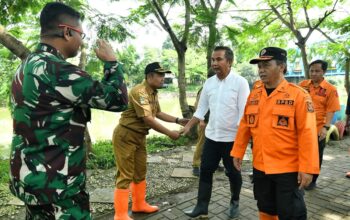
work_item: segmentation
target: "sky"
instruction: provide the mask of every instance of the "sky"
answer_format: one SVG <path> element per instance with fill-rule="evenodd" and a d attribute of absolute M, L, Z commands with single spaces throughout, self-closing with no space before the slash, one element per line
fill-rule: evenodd
<path fill-rule="evenodd" d="M 154 18 L 155 23 L 151 24 L 148 24 L 144 27 L 136 25 L 132 28 L 135 39 L 129 39 L 124 43 L 120 45 L 115 45 L 118 47 L 128 45 L 134 45 L 137 51 L 142 54 L 145 47 L 156 48 L 161 48 L 164 42 L 168 36 L 168 33 L 162 29 L 159 25 L 157 26 L 157 22 Z M 140 3 L 136 0 L 120 0 L 112 3 L 108 0 L 88 0 L 89 4 L 94 8 L 103 13 L 108 14 L 113 14 L 116 16 L 124 16 L 128 15 L 131 9 L 136 8 Z M 238 12 L 233 10 L 224 14 L 218 22 L 219 25 L 224 25 L 233 20 L 230 16 L 244 16 L 248 17 L 257 12 Z M 241 8 L 248 9 L 255 9 L 264 6 L 257 6 L 255 1 L 236 0 L 236 4 Z M 312 43 L 320 41 L 325 39 L 318 31 L 314 31 L 307 43 Z M 349 16 L 349 9 L 346 6 L 335 13 L 340 17 Z M 320 11 L 315 11 L 310 14 L 310 18 L 315 17 L 321 17 L 325 10 L 318 10 Z M 172 7 L 170 15 L 176 14 L 175 16 L 181 13 L 177 7 Z M 290 41 L 288 47 L 296 47 L 294 42 Z M 172 22 L 177 19 L 180 19 L 177 17 L 169 17 Z M 184 20 L 181 18 L 180 22 Z M 304 32 L 301 33 L 305 36 Z M 303 17 L 303 14 L 299 15 Z M 349 5 L 350 3 L 345 3 Z"/>
<path fill-rule="evenodd" d="M 162 28 L 153 24 L 149 24 L 151 25 L 147 25 L 147 28 L 137 25 L 133 26 L 132 30 L 136 38 L 134 39 L 127 39 L 123 45 L 135 45 L 137 51 L 143 53 L 143 48 L 147 47 L 154 48 L 161 48 L 168 35 Z M 88 0 L 89 4 L 94 8 L 103 13 L 108 14 L 115 14 L 115 16 L 127 16 L 130 10 L 137 7 L 139 3 L 134 0 L 121 0 L 117 2 L 110 3 L 109 0 Z"/>

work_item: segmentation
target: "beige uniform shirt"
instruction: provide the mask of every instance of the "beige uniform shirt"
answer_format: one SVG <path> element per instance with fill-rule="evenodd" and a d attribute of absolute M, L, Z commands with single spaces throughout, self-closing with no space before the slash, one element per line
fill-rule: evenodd
<path fill-rule="evenodd" d="M 142 118 L 146 116 L 151 116 L 156 117 L 156 114 L 161 111 L 160 106 L 158 100 L 157 90 L 153 90 L 148 84 L 145 80 L 142 83 L 137 85 L 130 90 L 128 97 L 129 101 L 127 110 L 122 113 L 119 123 L 120 125 L 139 133 L 147 134 L 150 127 L 145 124 Z"/>

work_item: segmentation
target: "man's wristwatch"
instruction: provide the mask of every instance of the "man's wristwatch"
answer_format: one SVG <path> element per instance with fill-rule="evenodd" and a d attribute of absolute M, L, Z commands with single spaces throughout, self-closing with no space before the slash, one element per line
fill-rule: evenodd
<path fill-rule="evenodd" d="M 179 118 L 177 117 L 175 121 L 176 124 L 179 124 Z"/>
<path fill-rule="evenodd" d="M 328 131 L 330 128 L 330 126 L 328 126 L 324 125 L 323 127 Z"/>

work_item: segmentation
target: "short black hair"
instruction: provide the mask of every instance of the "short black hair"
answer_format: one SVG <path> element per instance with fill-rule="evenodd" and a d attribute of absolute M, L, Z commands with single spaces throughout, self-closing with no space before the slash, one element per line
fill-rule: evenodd
<path fill-rule="evenodd" d="M 328 67 L 328 63 L 326 61 L 322 60 L 316 60 L 314 61 L 309 64 L 309 69 L 312 65 L 317 64 L 321 64 L 321 67 L 324 72 L 326 72 Z"/>
<path fill-rule="evenodd" d="M 284 71 L 283 72 L 285 75 L 287 72 L 287 63 L 285 61 L 279 60 L 275 60 L 277 65 L 284 65 L 285 67 Z"/>
<path fill-rule="evenodd" d="M 40 18 L 41 34 L 46 33 L 49 31 L 54 31 L 58 29 L 58 25 L 61 24 L 67 24 L 68 21 L 72 19 L 78 21 L 82 19 L 80 13 L 71 7 L 65 4 L 58 2 L 50 2 L 52 3 L 47 3 L 41 11 Z"/>
<path fill-rule="evenodd" d="M 228 61 L 232 63 L 233 61 L 234 56 L 233 52 L 229 47 L 225 46 L 216 46 L 214 49 L 214 51 L 218 51 L 223 50 L 225 51 L 225 57 Z"/>

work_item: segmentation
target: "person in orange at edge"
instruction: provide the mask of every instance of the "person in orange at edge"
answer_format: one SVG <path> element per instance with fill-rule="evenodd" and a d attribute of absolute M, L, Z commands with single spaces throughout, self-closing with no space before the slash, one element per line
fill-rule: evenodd
<path fill-rule="evenodd" d="M 181 132 L 170 130 L 159 123 L 155 118 L 168 122 L 176 123 L 184 126 L 190 120 L 186 119 L 180 119 L 167 114 L 161 111 L 158 100 L 157 90 L 163 86 L 164 80 L 164 75 L 170 71 L 163 69 L 158 62 L 154 62 L 147 65 L 145 69 L 145 79 L 142 83 L 135 86 L 129 93 L 129 101 L 127 110 L 122 113 L 120 118 L 119 125 L 115 128 L 112 141 L 113 142 L 115 159 L 117 168 L 116 181 L 116 188 L 114 192 L 114 201 L 115 213 L 114 220 L 128 220 L 132 219 L 128 215 L 129 185 L 132 193 L 132 212 L 138 212 L 151 213 L 159 210 L 158 206 L 151 206 L 145 201 L 146 193 L 146 161 L 147 157 L 146 146 L 146 136 L 151 128 L 170 137 L 173 141 L 180 137 Z"/>
<path fill-rule="evenodd" d="M 307 212 L 303 196 L 303 189 L 312 181 L 312 174 L 319 174 L 319 165 L 318 158 L 316 118 L 311 98 L 307 92 L 300 87 L 286 81 L 284 76 L 286 72 L 287 52 L 281 48 L 273 47 L 268 47 L 261 50 L 259 57 L 250 61 L 251 64 L 258 64 L 258 72 L 261 80 L 256 82 L 248 98 L 244 113 L 238 129 L 238 133 L 231 152 L 236 169 L 241 170 L 242 161 L 248 143 L 251 137 L 253 138 L 253 172 L 254 196 L 257 201 L 260 220 L 303 220 L 307 218 Z"/>
<path fill-rule="evenodd" d="M 326 136 L 335 112 L 340 110 L 339 98 L 336 87 L 332 85 L 324 79 L 324 75 L 326 72 L 328 65 L 327 61 L 320 60 L 316 60 L 311 62 L 309 66 L 309 73 L 310 79 L 301 81 L 299 85 L 309 92 L 313 102 L 315 108 L 317 125 L 319 154 L 320 168 L 321 169 L 322 162 L 324 149 L 326 145 Z M 313 179 L 310 185 L 304 189 L 311 190 L 315 188 L 318 175 L 313 175 Z"/>

